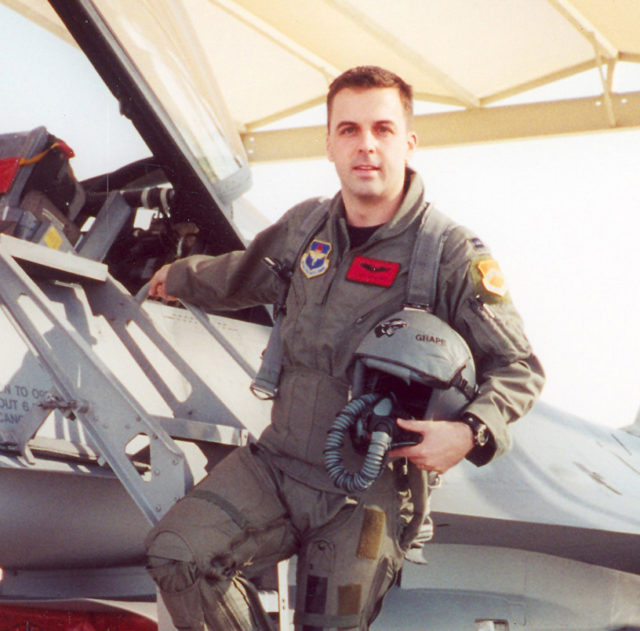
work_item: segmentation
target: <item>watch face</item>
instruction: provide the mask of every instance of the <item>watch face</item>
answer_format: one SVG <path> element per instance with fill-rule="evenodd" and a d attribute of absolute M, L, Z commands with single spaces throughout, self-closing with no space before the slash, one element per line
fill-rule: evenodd
<path fill-rule="evenodd" d="M 489 438 L 487 426 L 483 423 L 479 423 L 476 430 L 475 435 L 475 442 L 477 446 L 482 447 L 486 445 Z"/>

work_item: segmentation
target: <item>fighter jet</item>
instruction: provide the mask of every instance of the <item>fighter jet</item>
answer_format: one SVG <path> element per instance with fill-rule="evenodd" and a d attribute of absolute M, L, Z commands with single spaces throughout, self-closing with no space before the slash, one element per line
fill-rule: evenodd
<path fill-rule="evenodd" d="M 488 111 L 478 99 L 396 37 L 353 1 L 260 3 L 251 1 L 127 2 L 99 0 L 7 0 L 3 3 L 82 49 L 148 148 L 148 155 L 83 181 L 74 176 L 74 148 L 36 120 L 31 128 L 0 134 L 0 331 L 5 353 L 0 368 L 0 605 L 30 604 L 82 613 L 88 609 L 124 610 L 156 620 L 163 631 L 173 628 L 161 607 L 156 611 L 156 590 L 144 567 L 143 539 L 149 528 L 225 454 L 260 433 L 269 421 L 270 404 L 249 393 L 274 319 L 268 307 L 233 313 L 206 313 L 193 306 L 146 300 L 145 284 L 160 265 L 194 253 L 216 254 L 245 247 L 248 237 L 241 227 L 265 221 L 242 197 L 251 185 L 251 161 L 289 153 L 301 158 L 318 150 L 319 129 L 258 132 L 238 121 L 264 122 L 319 101 L 329 78 L 356 58 L 345 41 L 344 56 L 326 53 L 317 39 L 304 51 L 295 36 L 296 28 L 311 32 L 310 19 L 376 44 L 369 54 L 404 61 L 432 99 L 460 103 L 469 109 L 451 114 L 453 136 L 442 143 L 470 141 L 491 130 L 497 138 L 523 133 L 530 111 Z M 432 498 L 434 539 L 411 556 L 373 628 L 490 631 L 630 628 L 640 624 L 640 428 L 612 429 L 591 424 L 541 402 L 513 428 L 514 450 L 485 469 L 463 463 L 443 477 Z M 289 55 L 289 83 L 300 73 L 303 94 L 296 103 L 282 104 L 285 88 L 256 96 L 265 78 L 255 71 L 266 60 L 256 57 L 253 75 L 238 74 L 248 61 L 229 57 L 226 45 L 242 33 L 248 54 L 257 50 L 250 37 L 261 37 Z M 565 122 L 571 131 L 593 129 L 617 116 L 622 125 L 640 125 L 639 94 L 614 95 L 604 81 L 604 123 L 576 115 L 589 105 L 579 100 L 566 103 L 553 124 L 540 118 L 538 133 L 552 133 L 552 126 Z M 580 30 L 599 14 L 587 1 L 529 0 L 517 9 L 539 15 L 549 10 L 564 21 L 552 28 Z M 259 581 L 265 603 L 282 629 L 289 628 L 289 564 L 283 563 Z M 594 32 L 594 65 L 612 50 L 611 36 Z M 444 5 L 456 13 L 477 4 L 463 1 Z M 433 130 L 443 124 L 423 118 L 418 123 Z M 620 20 L 625 8 L 617 7 L 608 16 Z M 199 19 L 207 35 L 206 47 L 197 28 Z M 306 75 L 296 63 L 313 66 Z M 21 107 L 17 94 L 10 107 Z"/>

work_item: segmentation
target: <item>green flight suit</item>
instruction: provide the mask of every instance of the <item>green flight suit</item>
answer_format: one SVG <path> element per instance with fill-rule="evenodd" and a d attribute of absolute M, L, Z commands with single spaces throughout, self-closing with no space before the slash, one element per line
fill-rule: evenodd
<path fill-rule="evenodd" d="M 263 559 L 285 558 L 296 552 L 306 565 L 298 568 L 297 619 L 308 628 L 337 627 L 366 629 L 400 565 L 407 544 L 401 539 L 411 498 L 398 498 L 390 467 L 359 502 L 333 487 L 323 467 L 323 450 L 327 430 L 348 399 L 353 353 L 366 333 L 382 319 L 400 310 L 406 300 L 408 272 L 420 218 L 426 207 L 421 178 L 408 169 L 406 193 L 402 205 L 391 221 L 379 227 L 363 245 L 351 249 L 341 194 L 330 200 L 309 200 L 292 208 L 277 222 L 258 235 L 245 252 L 233 252 L 216 257 L 196 256 L 172 264 L 167 280 L 167 293 L 209 309 L 236 309 L 277 301 L 282 283 L 263 263 L 263 258 L 290 259 L 300 248 L 303 221 L 311 209 L 322 203 L 328 205 L 328 217 L 294 265 L 282 328 L 283 368 L 278 397 L 273 401 L 272 422 L 253 447 L 232 458 L 226 473 L 215 471 L 191 493 L 218 493 L 246 465 L 257 458 L 260 462 L 262 494 L 266 484 L 286 507 L 272 510 L 272 521 L 289 520 L 278 543 L 265 544 L 261 535 L 253 543 L 266 549 L 228 560 L 227 569 L 262 565 Z M 465 411 L 481 419 L 490 429 L 492 440 L 483 448 L 475 448 L 467 457 L 477 465 L 485 464 L 510 448 L 508 425 L 528 412 L 542 388 L 545 375 L 524 333 L 522 322 L 512 303 L 498 267 L 485 245 L 465 227 L 454 227 L 445 244 L 439 269 L 435 313 L 463 335 L 474 355 L 479 391 Z M 193 581 L 210 571 L 211 559 L 221 557 L 221 549 L 192 544 L 196 537 L 184 523 L 192 512 L 207 511 L 209 520 L 228 519 L 229 505 L 242 501 L 233 493 L 222 502 L 209 501 L 206 510 L 201 506 L 204 495 L 179 502 L 149 536 L 151 556 L 172 558 L 194 565 Z M 250 530 L 269 530 L 263 520 L 252 524 L 252 506 L 263 501 L 255 497 L 236 510 L 243 514 L 243 528 L 236 523 L 226 534 L 234 541 Z M 363 258 L 374 263 L 390 263 L 396 274 L 379 282 L 372 277 L 352 273 Z M 355 531 L 352 554 L 345 557 L 340 543 L 347 533 L 335 527 L 348 515 L 357 515 L 360 530 Z M 332 562 L 325 561 L 321 576 L 308 555 L 321 541 L 332 549 Z M 322 507 L 322 518 L 308 505 L 287 505 L 287 494 L 298 486 L 310 495 L 306 499 Z M 365 566 L 357 562 L 360 539 L 375 542 L 366 551 L 373 556 Z M 262 628 L 255 612 L 236 624 L 240 628 Z M 251 600 L 245 588 L 236 584 L 235 604 Z M 192 553 L 185 555 L 182 544 L 172 545 L 168 531 L 185 542 Z M 224 628 L 224 622 L 215 622 L 209 605 L 207 624 L 212 628 Z M 346 454 L 347 464 L 356 460 L 355 453 Z M 183 629 L 200 628 L 190 621 Z M 215 597 L 232 599 L 228 591 Z M 215 538 L 211 529 L 205 536 Z"/>

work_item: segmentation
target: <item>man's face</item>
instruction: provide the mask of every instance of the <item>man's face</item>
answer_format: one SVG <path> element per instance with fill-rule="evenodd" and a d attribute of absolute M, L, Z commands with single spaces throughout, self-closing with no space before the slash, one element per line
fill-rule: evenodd
<path fill-rule="evenodd" d="M 371 204 L 394 200 L 402 195 L 406 164 L 415 150 L 417 139 L 415 134 L 409 131 L 398 91 L 394 88 L 345 88 L 336 94 L 331 107 L 330 122 L 326 141 L 328 157 L 334 163 L 340 180 L 345 204 L 354 199 Z"/>

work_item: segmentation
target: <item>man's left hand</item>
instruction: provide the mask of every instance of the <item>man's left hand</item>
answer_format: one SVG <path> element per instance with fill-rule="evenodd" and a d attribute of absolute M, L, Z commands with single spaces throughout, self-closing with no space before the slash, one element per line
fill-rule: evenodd
<path fill-rule="evenodd" d="M 389 452 L 389 458 L 406 457 L 420 469 L 443 474 L 464 459 L 474 446 L 473 433 L 470 427 L 464 423 L 452 421 L 432 421 L 397 419 L 398 425 L 402 428 L 422 435 L 422 441 L 416 445 L 396 449 Z"/>

